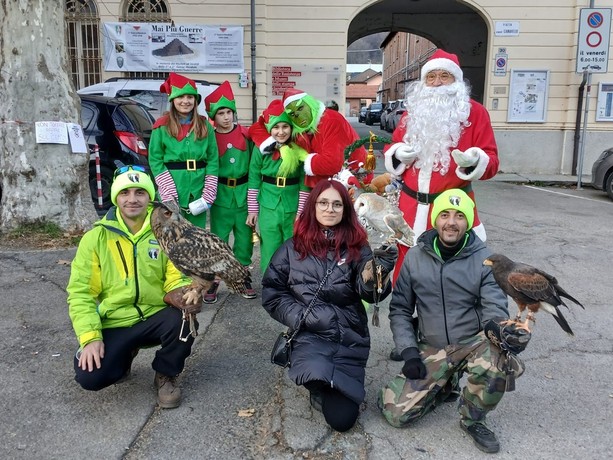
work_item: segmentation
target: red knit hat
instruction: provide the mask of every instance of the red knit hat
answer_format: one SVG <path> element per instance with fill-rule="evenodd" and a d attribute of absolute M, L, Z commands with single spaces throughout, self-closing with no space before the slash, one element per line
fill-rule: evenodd
<path fill-rule="evenodd" d="M 286 90 L 283 95 L 283 103 L 284 107 L 286 107 L 291 103 L 300 99 L 301 99 L 307 95 L 307 93 L 301 90 L 293 88 Z"/>
<path fill-rule="evenodd" d="M 220 108 L 228 108 L 235 112 L 236 112 L 235 96 L 234 95 L 230 83 L 226 80 L 217 88 L 205 98 L 205 108 L 210 118 L 213 119 Z"/>
<path fill-rule="evenodd" d="M 262 115 L 267 130 L 270 134 L 272 128 L 279 122 L 284 122 L 291 125 L 291 121 L 289 115 L 285 111 L 282 101 L 279 99 L 274 99 L 264 111 Z"/>
<path fill-rule="evenodd" d="M 196 83 L 192 80 L 182 75 L 172 72 L 171 71 L 168 78 L 160 87 L 160 93 L 169 94 L 168 100 L 170 101 L 179 96 L 190 94 L 195 96 L 199 105 L 201 97 L 197 90 Z"/>
<path fill-rule="evenodd" d="M 437 49 L 436 51 L 421 69 L 421 80 L 424 81 L 427 74 L 434 70 L 445 70 L 454 76 L 455 80 L 459 82 L 463 82 L 463 73 L 460 67 L 457 55 L 448 53 L 441 49 Z"/>

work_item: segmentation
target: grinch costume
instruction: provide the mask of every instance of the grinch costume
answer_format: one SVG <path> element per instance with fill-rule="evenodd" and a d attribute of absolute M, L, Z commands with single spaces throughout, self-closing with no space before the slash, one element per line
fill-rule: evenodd
<path fill-rule="evenodd" d="M 305 185 L 312 188 L 319 180 L 327 180 L 340 171 L 345 160 L 344 155 L 344 149 L 360 138 L 349 123 L 339 112 L 325 107 L 324 103 L 297 89 L 290 89 L 284 92 L 283 104 L 291 119 L 296 143 L 309 153 L 304 161 Z M 250 130 L 250 134 L 253 140 L 263 154 L 271 153 L 275 143 L 274 139 L 270 136 L 263 122 L 259 121 Z M 366 150 L 362 146 L 353 151 L 349 159 L 349 166 L 351 170 L 356 171 L 364 164 L 366 157 Z M 300 118 L 299 112 L 309 113 L 305 120 Z"/>
<path fill-rule="evenodd" d="M 297 215 L 301 212 L 309 190 L 304 184 L 305 173 L 300 158 L 306 158 L 306 151 L 291 141 L 283 145 L 275 144 L 275 149 L 272 154 L 263 155 L 258 148 L 254 149 L 250 164 L 248 188 L 248 202 L 249 214 L 258 214 L 260 234 L 260 265 L 263 273 L 266 269 L 273 255 L 283 242 L 293 236 L 294 223 Z M 269 133 L 276 124 L 283 122 L 291 126 L 289 116 L 285 111 L 281 100 L 273 100 L 260 118 Z"/>
<path fill-rule="evenodd" d="M 415 232 L 415 242 L 421 233 L 431 228 L 431 210 L 434 199 L 444 191 L 455 188 L 463 189 L 475 201 L 474 193 L 471 185 L 472 181 L 489 179 L 497 174 L 499 163 L 496 143 L 488 112 L 482 105 L 470 98 L 468 118 L 464 123 L 456 146 L 452 144 L 448 168 L 430 165 L 419 167 L 411 144 L 420 133 L 410 132 L 407 123 L 411 108 L 407 105 L 407 112 L 394 132 L 392 138 L 393 143 L 384 152 L 386 170 L 402 181 L 399 206 L 408 224 Z M 421 70 L 421 81 L 425 82 L 426 75 L 433 70 L 441 70 L 449 72 L 457 82 L 463 82 L 463 74 L 456 55 L 437 50 Z M 485 242 L 485 231 L 475 207 L 473 231 Z M 395 272 L 397 276 L 408 248 L 399 244 L 399 256 Z"/>
<path fill-rule="evenodd" d="M 178 136 L 173 136 L 168 129 L 175 109 L 171 106 L 171 111 L 158 119 L 154 124 L 149 146 L 149 165 L 158 187 L 158 193 L 162 201 L 177 200 L 186 218 L 194 224 L 204 228 L 206 223 L 206 212 L 194 216 L 189 210 L 189 204 L 202 198 L 208 206 L 214 201 L 217 193 L 218 156 L 217 145 L 213 128 L 206 118 L 198 115 L 197 106 L 201 99 L 194 81 L 175 73 L 170 73 L 169 77 L 160 88 L 161 93 L 169 94 L 170 103 L 177 97 L 185 95 L 194 95 L 197 101 L 193 111 L 189 117 L 180 118 L 180 128 Z M 199 117 L 206 128 L 206 135 L 200 139 L 194 130 L 195 124 L 194 117 Z"/>
<path fill-rule="evenodd" d="M 218 147 L 219 157 L 218 189 L 216 200 L 211 208 L 211 231 L 225 241 L 229 243 L 230 232 L 234 234 L 233 252 L 238 261 L 248 267 L 251 263 L 253 249 L 252 230 L 246 223 L 248 211 L 247 206 L 247 185 L 250 159 L 253 145 L 248 136 L 247 130 L 237 123 L 233 123 L 233 126 L 229 132 L 221 132 L 220 128 L 216 126 L 215 135 Z M 236 109 L 233 91 L 228 81 L 224 81 L 219 87 L 205 98 L 205 106 L 210 118 L 214 120 L 218 111 L 223 108 L 230 109 L 235 115 Z"/>

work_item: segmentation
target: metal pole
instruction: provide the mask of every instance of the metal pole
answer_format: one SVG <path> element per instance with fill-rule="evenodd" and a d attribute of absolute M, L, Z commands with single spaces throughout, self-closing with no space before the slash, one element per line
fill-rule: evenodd
<path fill-rule="evenodd" d="M 255 0 L 251 0 L 251 73 L 252 95 L 252 123 L 256 123 L 258 111 L 257 106 L 256 81 L 256 31 L 255 33 L 256 26 L 256 22 L 255 18 L 256 14 L 255 9 Z"/>

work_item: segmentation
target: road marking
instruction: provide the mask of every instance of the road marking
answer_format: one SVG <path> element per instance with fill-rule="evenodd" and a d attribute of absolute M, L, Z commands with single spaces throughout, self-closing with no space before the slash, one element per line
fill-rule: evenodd
<path fill-rule="evenodd" d="M 613 201 L 604 201 L 597 199 L 582 197 L 566 193 L 558 192 L 556 191 L 543 189 L 542 187 L 538 187 L 527 185 L 523 186 L 531 189 L 545 192 L 559 195 L 566 196 L 573 198 L 602 203 L 613 204 Z"/>

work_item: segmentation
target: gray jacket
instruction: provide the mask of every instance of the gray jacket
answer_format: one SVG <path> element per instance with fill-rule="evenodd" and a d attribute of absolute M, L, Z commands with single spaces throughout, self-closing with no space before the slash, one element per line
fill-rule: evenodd
<path fill-rule="evenodd" d="M 498 318 L 508 318 L 507 298 L 495 281 L 490 267 L 483 264 L 484 259 L 492 253 L 479 238 L 470 230 L 467 245 L 459 253 L 445 262 L 437 255 L 433 247 L 434 240 L 437 235 L 436 229 L 432 229 L 421 235 L 416 246 L 409 250 L 402 266 L 392 294 L 389 317 L 396 349 L 400 352 L 409 347 L 417 347 L 417 341 L 411 319 L 416 310 L 419 322 L 419 340 L 437 348 L 441 348 L 478 334 L 488 320 Z"/>

